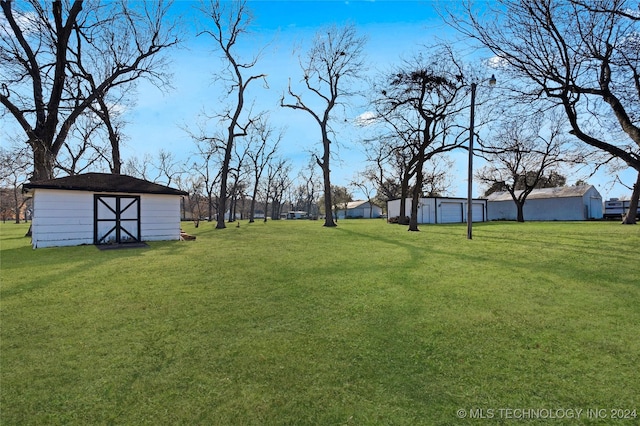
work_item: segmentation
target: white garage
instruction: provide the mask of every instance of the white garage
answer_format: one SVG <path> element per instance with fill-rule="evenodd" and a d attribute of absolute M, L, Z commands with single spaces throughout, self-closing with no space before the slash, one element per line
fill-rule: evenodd
<path fill-rule="evenodd" d="M 173 240 L 180 240 L 180 199 L 188 193 L 176 189 L 128 176 L 97 173 L 90 173 L 24 184 L 23 191 L 33 198 L 32 242 L 33 248 L 90 244 L 100 245 L 138 243 L 146 241 Z"/>
<path fill-rule="evenodd" d="M 467 211 L 467 198 L 436 197 L 419 198 L 418 213 L 418 223 L 426 224 L 447 223 L 466 223 Z M 472 218 L 473 222 L 483 222 L 487 220 L 487 200 L 481 199 L 472 199 Z M 387 201 L 387 209 L 389 219 L 400 217 L 400 199 Z M 409 197 L 406 201 L 406 216 L 410 216 L 412 201 Z"/>

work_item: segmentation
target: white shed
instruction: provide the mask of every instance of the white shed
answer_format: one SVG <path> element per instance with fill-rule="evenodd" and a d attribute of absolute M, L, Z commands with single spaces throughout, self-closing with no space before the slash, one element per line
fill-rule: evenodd
<path fill-rule="evenodd" d="M 534 189 L 526 199 L 523 210 L 525 221 L 576 221 L 592 219 L 603 219 L 603 203 L 601 195 L 592 185 L 581 185 L 577 186 Z M 517 208 L 509 192 L 495 192 L 488 197 L 488 212 L 489 220 L 517 220 Z M 517 191 L 515 195 L 519 195 L 522 191 Z"/>
<path fill-rule="evenodd" d="M 418 213 L 418 223 L 429 224 L 458 223 L 465 223 L 467 216 L 467 198 L 438 197 L 419 198 Z M 487 200 L 481 199 L 472 199 L 472 222 L 483 222 L 487 220 Z M 388 213 L 388 218 L 391 219 L 400 216 L 400 199 L 387 201 Z M 412 203 L 412 199 L 406 198 L 406 217 L 410 216 Z"/>
<path fill-rule="evenodd" d="M 338 219 L 353 218 L 380 218 L 382 215 L 382 208 L 373 204 L 368 201 L 361 200 L 357 201 L 348 202 L 345 210 L 344 205 L 338 205 L 336 212 Z"/>
<path fill-rule="evenodd" d="M 23 185 L 24 191 L 33 198 L 32 242 L 33 248 L 90 244 L 118 244 L 165 240 L 180 240 L 180 199 L 187 192 L 128 176 L 98 173 L 89 173 L 29 183 Z"/>

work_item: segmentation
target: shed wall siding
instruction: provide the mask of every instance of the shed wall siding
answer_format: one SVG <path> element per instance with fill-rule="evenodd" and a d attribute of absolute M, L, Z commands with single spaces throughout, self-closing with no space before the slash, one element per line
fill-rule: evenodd
<path fill-rule="evenodd" d="M 94 243 L 94 193 L 86 191 L 76 191 L 36 189 L 33 198 L 34 215 L 32 225 L 32 248 L 39 248 L 59 246 L 71 246 Z M 180 240 L 180 197 L 171 195 L 141 194 L 141 206 L 140 219 L 141 231 L 140 240 L 145 241 Z"/>
<path fill-rule="evenodd" d="M 89 192 L 56 190 L 38 190 L 34 191 L 33 203 L 34 215 L 32 225 L 32 247 L 37 248 L 59 246 L 70 246 L 93 243 L 93 194 Z"/>
<path fill-rule="evenodd" d="M 141 194 L 141 239 L 145 241 L 180 240 L 180 197 L 169 195 Z"/>

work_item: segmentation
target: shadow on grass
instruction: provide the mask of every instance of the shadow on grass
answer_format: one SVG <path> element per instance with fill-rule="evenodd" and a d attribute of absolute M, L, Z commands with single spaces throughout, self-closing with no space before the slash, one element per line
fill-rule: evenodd
<path fill-rule="evenodd" d="M 354 238 L 360 238 L 400 247 L 410 255 L 408 265 L 415 265 L 427 257 L 438 260 L 431 266 L 440 269 L 459 266 L 453 273 L 474 280 L 474 270 L 488 269 L 507 276 L 516 276 L 524 282 L 536 277 L 561 285 L 569 281 L 580 282 L 586 286 L 602 287 L 610 284 L 620 288 L 637 288 L 640 284 L 630 265 L 636 264 L 637 251 L 632 249 L 637 237 L 633 234 L 620 235 L 618 227 L 611 238 L 593 238 L 591 224 L 583 222 L 555 223 L 490 223 L 475 224 L 474 240 L 467 240 L 464 225 L 457 224 L 421 225 L 421 232 L 413 235 L 424 235 L 424 238 L 415 239 L 397 234 L 398 239 L 383 235 L 361 232 L 352 228 L 336 228 Z M 603 256 L 609 258 L 610 253 L 615 253 L 616 263 L 612 265 Z M 582 262 L 583 257 L 591 259 L 603 259 L 602 262 Z M 451 237 L 460 230 L 460 240 Z M 435 241 L 430 245 L 429 235 L 433 236 Z M 627 251 L 622 241 L 627 241 Z M 496 276 L 494 280 L 500 280 L 500 276 Z"/>
<path fill-rule="evenodd" d="M 97 269 L 111 262 L 123 259 L 129 259 L 131 264 L 135 265 L 138 259 L 149 251 L 168 251 L 172 255 L 177 254 L 188 248 L 183 246 L 193 242 L 175 241 L 163 241 L 161 242 L 149 242 L 143 247 L 129 248 L 125 250 L 100 250 L 97 246 L 91 245 L 68 247 L 56 247 L 32 249 L 30 245 L 2 250 L 2 286 L 0 290 L 0 299 L 17 297 L 55 285 L 58 281 Z M 105 277 L 96 277 L 97 280 Z"/>
<path fill-rule="evenodd" d="M 424 254 L 424 248 L 419 245 L 413 245 L 408 242 L 398 239 L 389 238 L 382 235 L 366 233 L 367 232 L 359 232 L 352 229 L 338 226 L 339 227 L 334 228 L 338 232 L 346 234 L 354 238 L 358 238 L 370 241 L 379 244 L 386 244 L 398 247 L 406 251 L 410 256 L 410 260 L 415 261 L 421 258 Z"/>

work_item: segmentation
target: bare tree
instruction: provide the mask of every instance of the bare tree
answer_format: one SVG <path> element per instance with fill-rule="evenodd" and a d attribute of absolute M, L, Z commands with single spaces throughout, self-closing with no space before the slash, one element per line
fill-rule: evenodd
<path fill-rule="evenodd" d="M 146 152 L 140 160 L 138 157 L 131 157 L 125 162 L 123 170 L 125 174 L 156 183 L 160 183 L 164 185 L 171 186 L 174 180 L 179 180 L 181 175 L 186 172 L 183 164 L 175 158 L 175 154 L 164 149 L 160 149 L 154 156 Z"/>
<path fill-rule="evenodd" d="M 640 29 L 640 17 L 633 3 L 627 0 L 604 0 L 596 2 L 581 0 L 550 0 L 514 2 L 507 0 L 501 0 L 482 7 L 484 12 L 477 10 L 469 3 L 465 4 L 461 15 L 451 12 L 447 20 L 464 34 L 478 41 L 496 55 L 497 61 L 505 75 L 504 81 L 511 81 L 513 90 L 524 100 L 535 102 L 542 99 L 563 109 L 571 128 L 571 133 L 586 144 L 620 159 L 638 172 L 640 181 L 640 127 L 637 122 L 640 115 L 640 48 L 637 34 Z M 633 207 L 637 209 L 640 185 L 635 185 L 632 201 Z M 635 215 L 628 215 L 624 223 L 635 223 Z"/>
<path fill-rule="evenodd" d="M 546 175 L 557 174 L 563 163 L 573 163 L 581 160 L 579 153 L 571 152 L 567 143 L 565 121 L 557 115 L 549 118 L 537 114 L 529 117 L 522 115 L 516 118 L 512 117 L 503 121 L 494 138 L 483 142 L 480 151 L 482 157 L 488 161 L 488 165 L 478 171 L 476 177 L 482 182 L 488 185 L 498 185 L 510 194 L 517 208 L 517 222 L 524 222 L 524 205 L 528 196 L 536 188 L 542 187 Z"/>
<path fill-rule="evenodd" d="M 196 151 L 192 157 L 191 169 L 194 174 L 198 176 L 203 191 L 207 200 L 207 221 L 212 221 L 214 217 L 214 206 L 217 213 L 219 211 L 214 194 L 220 182 L 223 150 L 221 141 L 223 137 L 198 137 L 192 134 L 196 147 Z M 224 213 L 224 208 L 221 212 Z"/>
<path fill-rule="evenodd" d="M 277 152 L 279 144 L 283 136 L 283 131 L 277 133 L 273 127 L 269 125 L 268 116 L 264 115 L 260 119 L 253 123 L 252 128 L 249 133 L 250 141 L 247 153 L 251 167 L 252 175 L 252 189 L 249 222 L 251 223 L 255 222 L 255 209 L 258 190 L 266 167 Z"/>
<path fill-rule="evenodd" d="M 15 223 L 20 223 L 20 212 L 25 202 L 25 198 L 21 194 L 21 184 L 26 182 L 28 177 L 28 171 L 31 166 L 26 146 L 19 146 L 14 146 L 10 149 L 0 147 L 0 190 L 10 190 L 12 195 L 11 200 L 11 207 L 9 208 L 2 201 L 2 220 L 4 221 L 11 211 L 14 215 Z"/>
<path fill-rule="evenodd" d="M 295 209 L 307 212 L 311 218 L 318 219 L 320 212 L 318 204 L 318 198 L 320 194 L 323 183 L 320 177 L 316 173 L 317 165 L 313 154 L 307 165 L 300 170 L 297 177 L 298 184 L 294 191 Z"/>
<path fill-rule="evenodd" d="M 0 103 L 8 110 L 25 134 L 27 143 L 32 150 L 34 170 L 32 180 L 52 179 L 56 159 L 76 120 L 102 97 L 120 87 L 145 77 L 159 86 L 167 82 L 167 75 L 163 73 L 165 63 L 161 53 L 178 43 L 174 26 L 165 26 L 166 6 L 163 2 L 112 2 L 107 4 L 87 3 L 77 0 L 70 3 L 61 1 L 43 2 L 32 0 L 18 3 L 15 10 L 12 1 L 2 0 L 0 6 L 7 24 L 0 26 L 0 54 L 2 71 L 0 79 Z"/>
<path fill-rule="evenodd" d="M 212 38 L 216 47 L 222 54 L 225 69 L 219 77 L 226 84 L 227 90 L 226 97 L 233 100 L 232 105 L 219 115 L 220 124 L 226 128 L 224 140 L 224 155 L 222 163 L 220 178 L 220 189 L 218 199 L 218 211 L 216 229 L 225 229 L 224 213 L 227 203 L 229 170 L 235 139 L 247 135 L 247 129 L 253 118 L 243 116 L 245 105 L 245 95 L 248 85 L 255 80 L 265 79 L 266 74 L 254 74 L 246 77 L 244 72 L 253 68 L 257 63 L 258 55 L 246 62 L 241 62 L 235 51 L 238 37 L 247 33 L 251 23 L 251 18 L 245 1 L 224 2 L 217 0 L 209 0 L 203 4 L 201 10 L 204 15 L 211 20 L 214 28 L 201 31 L 199 35 L 207 35 Z"/>
<path fill-rule="evenodd" d="M 264 205 L 265 215 L 264 222 L 267 222 L 267 213 L 270 201 L 271 199 L 271 216 L 272 220 L 276 220 L 280 219 L 281 207 L 283 196 L 285 192 L 289 187 L 291 183 L 289 176 L 291 170 L 291 166 L 288 160 L 275 157 L 268 163 L 267 170 L 267 176 L 264 191 L 265 196 Z"/>
<path fill-rule="evenodd" d="M 455 116 L 467 106 L 462 102 L 469 86 L 464 76 L 465 72 L 449 48 L 433 51 L 429 58 L 419 55 L 396 68 L 374 85 L 374 90 L 378 98 L 374 103 L 377 113 L 389 130 L 390 134 L 389 138 L 401 143 L 394 147 L 395 158 L 401 160 L 403 172 L 402 180 L 403 198 L 408 187 L 410 178 L 414 178 L 412 196 L 413 200 L 409 224 L 409 231 L 418 231 L 417 215 L 418 201 L 424 183 L 424 164 L 433 157 L 460 147 L 465 141 L 452 133 L 455 126 Z"/>
<path fill-rule="evenodd" d="M 231 181 L 229 186 L 228 193 L 230 198 L 229 209 L 229 214 L 228 221 L 233 223 L 236 219 L 236 215 L 238 198 L 244 198 L 247 183 L 244 178 L 251 173 L 246 163 L 248 144 L 244 144 L 234 144 L 234 150 L 232 161 L 229 167 L 229 176 Z"/>
<path fill-rule="evenodd" d="M 126 102 L 125 95 L 121 92 L 129 92 L 124 88 L 120 92 L 120 97 L 114 101 L 113 105 L 108 105 L 104 96 L 97 96 L 96 104 L 91 105 L 91 110 L 101 121 L 107 133 L 111 148 L 109 157 L 105 157 L 109 163 L 110 169 L 112 174 L 120 174 L 123 161 L 121 155 L 120 150 L 121 142 L 124 137 L 123 132 L 123 128 L 125 123 L 116 105 L 121 105 Z"/>
<path fill-rule="evenodd" d="M 158 182 L 168 186 L 171 186 L 174 180 L 179 180 L 180 175 L 184 173 L 184 167 L 176 157 L 174 153 L 161 148 L 157 154 L 153 163 L 153 165 L 157 173 L 156 177 L 151 180 L 154 182 Z"/>
<path fill-rule="evenodd" d="M 376 198 L 381 205 L 392 199 L 406 197 L 408 190 L 402 193 L 401 184 L 404 180 L 406 166 L 406 162 L 401 152 L 396 150 L 395 136 L 386 134 L 380 134 L 376 137 L 364 141 L 367 161 L 369 165 L 363 173 L 366 178 L 375 183 L 377 190 Z M 401 210 L 404 214 L 406 204 L 401 206 Z"/>
<path fill-rule="evenodd" d="M 190 219 L 193 221 L 196 228 L 197 228 L 204 215 L 206 206 L 206 197 L 203 192 L 204 186 L 204 182 L 200 176 L 188 174 L 184 182 L 184 188 L 189 194 L 186 200 L 187 205 L 184 206 L 183 215 L 183 220 Z M 187 217 L 187 212 L 189 213 L 190 217 Z"/>
<path fill-rule="evenodd" d="M 359 76 L 363 67 L 363 51 L 366 39 L 358 36 L 354 26 L 347 26 L 342 28 L 332 27 L 318 32 L 309 51 L 305 60 L 299 60 L 303 73 L 303 88 L 312 96 L 312 100 L 304 99 L 302 95 L 294 91 L 290 83 L 287 92 L 281 99 L 281 106 L 304 111 L 309 114 L 318 125 L 320 130 L 323 149 L 322 159 L 316 156 L 316 161 L 323 171 L 325 202 L 325 218 L 324 227 L 336 227 L 332 213 L 333 204 L 331 198 L 330 164 L 331 156 L 331 130 L 330 125 L 334 108 L 340 104 L 343 98 L 347 98 L 352 95 L 347 86 Z"/>
<path fill-rule="evenodd" d="M 107 154 L 105 145 L 101 141 L 101 131 L 102 123 L 88 114 L 82 116 L 77 120 L 64 143 L 63 148 L 56 159 L 56 168 L 69 175 L 73 175 L 81 173 L 100 164 Z"/>
<path fill-rule="evenodd" d="M 376 188 L 375 181 L 369 178 L 370 174 L 365 171 L 358 174 L 352 181 L 350 185 L 351 186 L 360 190 L 365 196 L 370 206 L 374 206 L 374 200 Z M 373 208 L 371 207 L 369 212 L 370 214 L 369 218 L 373 218 Z"/>
<path fill-rule="evenodd" d="M 124 174 L 135 177 L 145 180 L 152 181 L 152 165 L 154 161 L 153 157 L 149 153 L 145 153 L 141 159 L 135 156 L 128 158 L 123 167 Z"/>
<path fill-rule="evenodd" d="M 425 163 L 423 173 L 423 179 L 421 192 L 427 197 L 436 197 L 443 196 L 449 191 L 451 184 L 451 171 L 453 168 L 453 163 L 450 158 L 443 156 L 433 156 Z"/>

